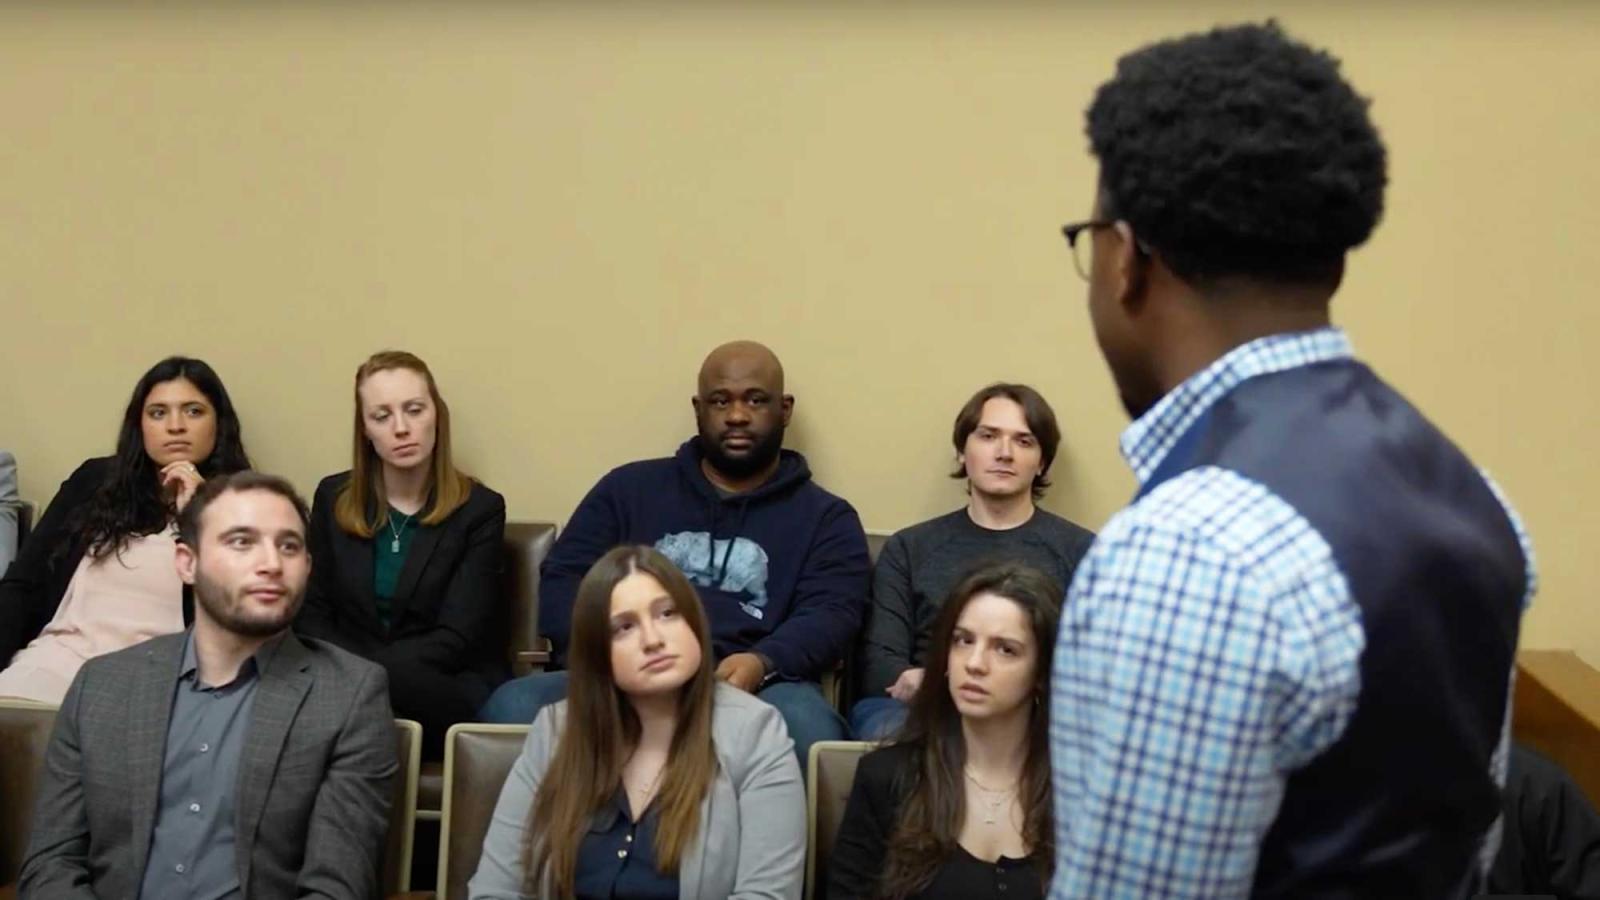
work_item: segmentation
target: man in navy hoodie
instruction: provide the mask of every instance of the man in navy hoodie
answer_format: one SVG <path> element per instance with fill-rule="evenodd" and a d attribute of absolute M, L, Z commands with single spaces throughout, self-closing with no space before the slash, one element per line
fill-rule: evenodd
<path fill-rule="evenodd" d="M 803 455 L 781 448 L 793 405 L 778 358 L 764 345 L 742 341 L 719 346 L 703 362 L 693 403 L 699 432 L 670 458 L 634 462 L 611 471 L 586 495 L 540 570 L 540 630 L 551 639 L 557 664 L 564 660 L 574 599 L 579 581 L 598 558 L 619 543 L 650 544 L 675 562 L 698 588 L 711 625 L 718 677 L 771 703 L 782 712 L 803 765 L 812 742 L 846 738 L 845 722 L 823 697 L 817 681 L 847 653 L 861 624 L 871 569 L 863 528 L 852 506 L 815 484 Z M 540 708 L 565 697 L 566 672 L 532 674 L 500 686 L 480 715 L 490 722 L 530 722 Z"/>

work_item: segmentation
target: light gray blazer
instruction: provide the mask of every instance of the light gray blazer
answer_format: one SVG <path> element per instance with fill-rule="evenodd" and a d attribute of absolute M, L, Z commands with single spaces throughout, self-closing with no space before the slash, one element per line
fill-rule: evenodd
<path fill-rule="evenodd" d="M 686 852 L 679 870 L 680 898 L 714 900 L 797 900 L 802 893 L 806 847 L 805 792 L 790 737 L 777 709 L 730 685 L 717 684 L 712 729 L 719 771 L 701 807 L 699 833 Z M 524 874 L 521 857 L 524 828 L 536 792 L 558 745 L 567 710 L 566 701 L 545 708 L 535 719 L 521 755 L 507 778 L 488 831 L 477 871 L 468 885 L 473 900 L 544 900 L 547 891 L 531 894 L 523 890 Z"/>

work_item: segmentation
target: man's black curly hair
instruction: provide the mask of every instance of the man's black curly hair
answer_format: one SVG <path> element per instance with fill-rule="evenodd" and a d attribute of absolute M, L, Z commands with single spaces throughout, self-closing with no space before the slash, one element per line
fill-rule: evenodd
<path fill-rule="evenodd" d="M 1288 37 L 1274 21 L 1223 28 L 1148 45 L 1119 59 L 1115 77 L 1100 87 L 1087 113 L 1087 135 L 1100 167 L 1101 214 L 1123 220 L 1180 278 L 1202 286 L 1219 278 L 1238 276 L 1290 283 L 1337 281 L 1345 252 L 1367 240 L 1382 214 L 1387 155 L 1363 99 L 1341 78 L 1337 59 Z"/>

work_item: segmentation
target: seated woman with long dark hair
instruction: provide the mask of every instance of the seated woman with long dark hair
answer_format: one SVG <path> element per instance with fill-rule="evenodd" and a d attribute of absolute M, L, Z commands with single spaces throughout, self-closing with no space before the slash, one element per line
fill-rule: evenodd
<path fill-rule="evenodd" d="M 830 863 L 829 900 L 849 898 L 904 898 L 964 900 L 1041 898 L 1048 883 L 1054 848 L 1048 736 L 1050 697 L 1049 672 L 1063 592 L 1052 578 L 1023 564 L 999 563 L 976 569 L 953 590 L 934 626 L 923 689 L 914 696 L 904 727 L 889 745 L 866 754 L 860 762 Z"/>
<path fill-rule="evenodd" d="M 506 513 L 504 497 L 459 471 L 453 461 L 450 412 L 426 363 L 403 350 L 374 353 L 354 375 L 353 469 L 323 478 L 314 496 L 309 543 L 314 562 L 312 577 L 295 630 L 328 641 L 383 665 L 388 672 L 391 702 L 397 716 L 418 720 L 424 728 L 423 754 L 429 759 L 441 759 L 444 735 L 454 723 L 470 720 L 494 687 L 510 676 L 504 633 L 508 619 L 502 583 Z"/>
<path fill-rule="evenodd" d="M 63 484 L 0 583 L 0 695 L 58 705 L 83 662 L 154 637 L 184 630 L 190 609 L 174 563 L 175 517 L 205 478 L 249 468 L 238 419 L 223 384 L 211 367 L 196 358 L 171 357 L 155 365 L 138 381 L 127 404 L 114 456 L 86 460 Z"/>
<path fill-rule="evenodd" d="M 805 796 L 790 737 L 777 709 L 716 678 L 706 615 L 692 586 L 672 563 L 650 547 L 623 545 L 602 556 L 579 584 L 573 609 L 567 699 L 540 711 L 499 798 L 469 895 L 486 900 L 534 898 L 797 898 L 801 895 L 805 852 Z"/>

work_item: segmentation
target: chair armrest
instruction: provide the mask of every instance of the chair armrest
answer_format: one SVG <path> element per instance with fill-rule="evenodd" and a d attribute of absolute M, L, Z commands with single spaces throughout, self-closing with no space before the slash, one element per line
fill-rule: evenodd
<path fill-rule="evenodd" d="M 552 646 L 549 638 L 539 637 L 532 648 L 517 651 L 515 659 L 514 671 L 517 676 L 525 675 L 533 671 L 542 671 L 550 664 L 552 653 Z"/>

